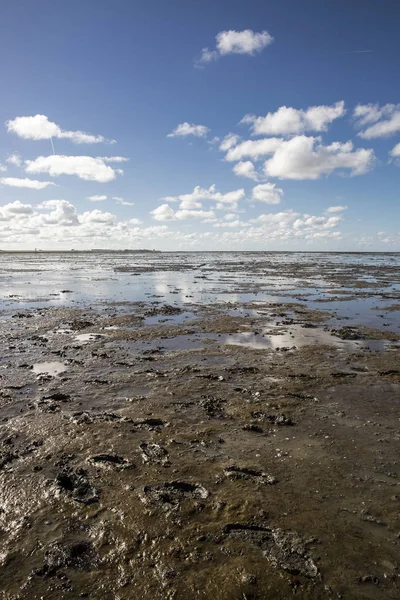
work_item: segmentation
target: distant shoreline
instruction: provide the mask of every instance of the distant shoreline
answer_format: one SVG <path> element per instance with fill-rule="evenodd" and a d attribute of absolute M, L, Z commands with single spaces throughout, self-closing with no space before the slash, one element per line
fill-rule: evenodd
<path fill-rule="evenodd" d="M 211 254 L 216 253 L 250 253 L 254 254 L 258 253 L 271 254 L 345 254 L 363 255 L 370 254 L 399 255 L 400 251 L 363 251 L 341 250 L 342 251 L 326 250 L 156 250 L 140 249 L 136 250 L 122 249 L 112 250 L 114 249 L 72 250 L 0 250 L 0 254 L 92 254 L 182 254 L 194 254 L 199 253 L 203 254 L 207 253 Z"/>

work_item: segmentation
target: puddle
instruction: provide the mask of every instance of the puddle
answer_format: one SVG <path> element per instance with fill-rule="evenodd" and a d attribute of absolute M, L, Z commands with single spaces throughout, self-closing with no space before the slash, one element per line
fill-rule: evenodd
<path fill-rule="evenodd" d="M 270 349 L 275 350 L 279 348 L 286 348 L 295 349 L 303 346 L 312 345 L 325 345 L 339 347 L 351 352 L 363 349 L 375 352 L 384 352 L 387 348 L 395 343 L 382 340 L 342 340 L 333 335 L 328 331 L 319 328 L 305 329 L 300 326 L 295 325 L 275 334 L 270 334 L 266 329 L 259 335 L 252 332 L 245 332 L 225 335 L 220 338 L 223 343 L 227 345 L 235 345 L 242 346 L 254 349 Z"/>
<path fill-rule="evenodd" d="M 47 362 L 37 363 L 33 365 L 33 372 L 38 375 L 44 374 L 52 376 L 56 376 L 66 371 L 67 367 L 63 363 L 54 361 L 56 362 Z"/>
<path fill-rule="evenodd" d="M 92 333 L 86 333 L 82 334 L 79 334 L 74 337 L 74 339 L 82 344 L 84 344 L 88 343 L 92 341 L 96 341 L 106 337 L 104 334 Z"/>

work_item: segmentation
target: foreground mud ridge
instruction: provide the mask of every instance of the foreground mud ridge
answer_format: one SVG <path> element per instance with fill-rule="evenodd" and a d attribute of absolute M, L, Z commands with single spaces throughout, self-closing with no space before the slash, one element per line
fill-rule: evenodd
<path fill-rule="evenodd" d="M 159 300 L 126 304 L 107 304 L 84 308 L 39 308 L 3 311 L 1 318 L 0 413 L 0 597 L 5 600 L 89 598 L 106 600 L 211 598 L 221 600 L 291 598 L 400 598 L 400 528 L 399 409 L 400 387 L 399 333 L 390 327 L 375 329 L 334 321 L 331 312 L 311 310 L 304 302 L 223 304 L 210 307 L 192 304 L 183 308 Z"/>

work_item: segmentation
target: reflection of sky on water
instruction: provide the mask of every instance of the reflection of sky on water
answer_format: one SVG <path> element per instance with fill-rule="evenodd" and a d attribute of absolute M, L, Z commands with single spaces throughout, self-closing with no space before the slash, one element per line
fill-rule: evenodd
<path fill-rule="evenodd" d="M 394 294 L 400 290 L 399 283 L 391 283 L 389 275 L 380 287 L 360 288 L 343 287 L 329 280 L 329 274 L 346 274 L 349 268 L 369 265 L 375 269 L 380 266 L 400 267 L 400 254 L 391 254 L 257 253 L 224 253 L 96 254 L 33 254 L 0 254 L 0 307 L 78 306 L 107 301 L 114 302 L 159 302 L 182 305 L 189 304 L 304 301 L 313 308 L 337 312 L 341 318 L 380 326 L 385 322 L 398 327 L 398 313 L 385 313 L 385 321 L 373 307 L 395 303 L 396 299 L 379 297 L 383 293 Z M 366 294 L 371 297 L 339 301 L 334 298 Z M 367 275 L 358 277 L 367 283 L 376 281 L 376 277 Z M 288 267 L 293 268 L 293 274 L 285 272 Z M 331 301 L 320 303 L 316 301 L 321 298 Z M 150 272 L 142 272 L 149 268 L 158 269 Z"/>

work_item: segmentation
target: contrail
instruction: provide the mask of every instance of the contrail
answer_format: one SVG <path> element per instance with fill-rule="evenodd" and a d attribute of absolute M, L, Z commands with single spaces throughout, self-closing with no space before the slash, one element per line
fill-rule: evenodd
<path fill-rule="evenodd" d="M 53 143 L 52 136 L 50 139 L 53 152 L 53 153 L 55 156 L 55 152 Z"/>
<path fill-rule="evenodd" d="M 365 53 L 371 53 L 374 51 L 372 50 L 357 50 L 353 51 L 344 51 L 340 53 L 348 54 Z"/>

